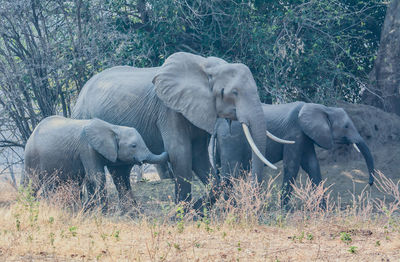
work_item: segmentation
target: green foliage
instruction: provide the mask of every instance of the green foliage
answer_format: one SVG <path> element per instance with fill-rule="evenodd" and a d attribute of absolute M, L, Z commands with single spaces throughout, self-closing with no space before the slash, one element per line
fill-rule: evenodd
<path fill-rule="evenodd" d="M 28 212 L 29 216 L 28 216 L 30 228 L 31 226 L 32 230 L 35 226 L 37 222 L 39 214 L 39 203 L 33 195 L 33 190 L 31 184 L 31 183 L 26 187 L 20 187 L 18 191 L 18 196 L 17 201 L 20 207 L 20 211 L 13 216 L 16 218 L 16 224 L 17 230 L 19 230 L 21 225 L 20 216 L 20 212 L 21 214 L 27 212 Z"/>
<path fill-rule="evenodd" d="M 181 248 L 179 244 L 178 243 L 174 243 L 174 248 L 177 250 L 181 250 Z"/>
<path fill-rule="evenodd" d="M 278 214 L 276 217 L 275 222 L 278 227 L 282 228 L 286 226 L 286 219 L 284 215 L 282 214 Z"/>
<path fill-rule="evenodd" d="M 125 46 L 130 50 L 139 50 L 145 46 L 149 60 L 136 61 L 136 65 L 141 66 L 160 65 L 167 56 L 177 51 L 186 51 L 221 57 L 231 62 L 243 62 L 251 68 L 259 87 L 262 100 L 271 100 L 283 102 L 295 100 L 302 100 L 332 104 L 338 99 L 357 101 L 360 89 L 367 80 L 367 74 L 371 70 L 379 39 L 379 35 L 385 12 L 385 7 L 379 0 L 369 1 L 294 1 L 199 1 L 149 0 L 149 27 L 135 32 L 141 36 L 137 39 L 135 34 L 129 34 L 136 39 Z M 127 26 L 126 30 L 133 30 L 134 26 Z"/>
<path fill-rule="evenodd" d="M 184 231 L 184 210 L 183 206 L 179 205 L 178 205 L 176 209 L 176 215 L 177 223 L 176 221 L 178 232 L 181 233 Z"/>
<path fill-rule="evenodd" d="M 18 143 L 24 144 L 40 118 L 60 112 L 69 117 L 71 110 L 71 105 L 86 81 L 94 74 L 114 65 L 130 65 L 140 67 L 159 66 L 173 52 L 185 51 L 207 56 L 217 56 L 232 62 L 241 62 L 249 66 L 258 85 L 261 99 L 265 102 L 288 102 L 296 100 L 334 104 L 336 100 L 358 101 L 361 89 L 367 82 L 367 76 L 374 62 L 386 8 L 382 0 L 313 0 L 309 1 L 299 0 L 273 1 L 250 0 L 218 1 L 198 0 L 194 1 L 172 0 L 112 1 L 108 0 L 68 1 L 32 1 L 33 5 L 18 1 L 4 0 L 0 6 L 0 33 L 0 104 L 5 110 L 7 116 L 18 130 Z"/>
<path fill-rule="evenodd" d="M 303 230 L 299 235 L 295 235 L 290 238 L 295 242 L 298 241 L 300 243 L 302 243 L 304 239 L 305 238 L 310 241 L 312 241 L 314 238 L 313 234 L 309 233 L 305 234 L 305 233 Z"/>
<path fill-rule="evenodd" d="M 55 235 L 52 231 L 49 235 L 49 238 L 51 246 L 53 246 L 54 248 Z"/>
<path fill-rule="evenodd" d="M 71 226 L 70 228 L 69 226 L 69 231 L 73 237 L 77 236 L 77 227 L 75 226 Z"/>
<path fill-rule="evenodd" d="M 17 205 L 13 213 L 15 220 L 16 231 L 24 231 L 24 230 L 28 232 L 27 241 L 32 242 L 34 238 L 34 233 L 40 231 L 40 228 L 38 224 L 39 210 L 39 202 L 35 199 L 32 187 L 30 182 L 29 185 L 25 187 L 21 186 L 18 190 Z M 8 233 L 5 229 L 4 234 Z"/>
<path fill-rule="evenodd" d="M 15 214 L 14 217 L 15 217 L 16 227 L 17 231 L 20 231 L 21 223 L 20 219 L 19 214 Z"/>
<path fill-rule="evenodd" d="M 202 216 L 201 221 L 204 225 L 205 229 L 207 232 L 211 232 L 212 230 L 211 226 L 210 228 L 211 219 L 210 219 L 208 211 L 206 207 L 204 207 L 203 212 L 203 218 Z"/>
<path fill-rule="evenodd" d="M 307 235 L 307 240 L 312 241 L 314 238 L 313 234 L 309 233 Z"/>
<path fill-rule="evenodd" d="M 341 232 L 340 235 L 340 237 L 341 241 L 345 242 L 347 244 L 351 243 L 352 241 L 351 235 L 349 233 L 345 232 Z"/>
<path fill-rule="evenodd" d="M 305 234 L 303 230 L 300 235 L 298 237 L 299 242 L 302 243 L 303 240 L 305 236 Z"/>
<path fill-rule="evenodd" d="M 116 241 L 119 241 L 120 239 L 120 230 L 116 230 L 117 231 L 113 232 L 112 236 L 113 234 L 114 237 Z"/>
<path fill-rule="evenodd" d="M 356 246 L 350 246 L 348 250 L 348 252 L 352 253 L 352 254 L 356 253 L 358 247 Z"/>

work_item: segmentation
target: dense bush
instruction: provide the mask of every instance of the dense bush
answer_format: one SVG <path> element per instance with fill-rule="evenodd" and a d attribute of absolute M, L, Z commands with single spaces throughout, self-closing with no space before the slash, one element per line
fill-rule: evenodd
<path fill-rule="evenodd" d="M 208 56 L 218 56 L 230 62 L 242 62 L 250 67 L 258 84 L 261 97 L 264 102 L 283 102 L 301 100 L 333 104 L 337 99 L 357 102 L 360 90 L 367 82 L 367 75 L 371 69 L 377 52 L 380 30 L 385 14 L 385 5 L 379 0 L 367 1 L 345 0 L 298 0 L 276 1 L 244 0 L 92 0 L 87 1 L 77 0 L 66 1 L 54 0 L 41 1 L 37 0 L 0 0 L 0 99 L 3 121 L 8 122 L 18 131 L 16 138 L 3 137 L 2 147 L 17 143 L 24 144 L 34 127 L 43 117 L 57 113 L 69 116 L 71 105 L 85 82 L 95 73 L 114 65 L 132 65 L 141 67 L 161 65 L 166 57 L 177 51 L 186 51 Z"/>
<path fill-rule="evenodd" d="M 116 26 L 124 32 L 130 31 L 130 41 L 124 43 L 125 54 L 137 53 L 135 64 L 139 66 L 160 65 L 165 57 L 176 51 L 187 51 L 201 54 L 218 56 L 232 62 L 238 61 L 246 64 L 251 68 L 259 86 L 262 99 L 267 102 L 272 101 L 284 102 L 296 100 L 304 100 L 331 104 L 338 99 L 356 102 L 359 98 L 359 91 L 367 81 L 367 75 L 371 69 L 376 55 L 379 36 L 385 13 L 385 6 L 377 1 L 229 1 L 183 1 L 167 0 L 159 1 L 149 0 L 147 4 L 147 24 L 138 30 L 133 18 L 124 17 L 123 13 L 115 10 L 121 10 L 121 6 L 113 7 L 117 15 Z"/>

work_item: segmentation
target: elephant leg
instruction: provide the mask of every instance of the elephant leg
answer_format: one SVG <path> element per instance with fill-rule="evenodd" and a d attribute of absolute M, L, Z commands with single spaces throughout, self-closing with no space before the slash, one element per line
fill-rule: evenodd
<path fill-rule="evenodd" d="M 97 195 L 99 206 L 101 206 L 102 211 L 105 212 L 107 209 L 107 198 L 106 181 L 106 177 L 104 169 L 104 166 L 101 171 L 103 172 L 97 174 L 100 176 L 96 179 L 98 179 L 98 186 L 97 191 L 98 189 Z"/>
<path fill-rule="evenodd" d="M 21 185 L 25 188 L 23 189 L 26 190 L 29 188 L 33 197 L 37 198 L 39 197 L 38 193 L 40 189 L 45 187 L 44 178 L 47 173 L 46 171 L 40 171 L 40 168 L 30 168 L 27 170 L 25 170 L 21 181 Z M 41 183 L 38 182 L 41 181 Z"/>
<path fill-rule="evenodd" d="M 99 166 L 96 168 L 85 168 L 85 178 L 84 185 L 86 186 L 87 194 L 87 198 L 84 202 L 85 209 L 91 209 L 97 206 L 104 210 L 106 206 L 106 202 L 105 181 L 106 183 L 104 168 L 103 166 Z"/>
<path fill-rule="evenodd" d="M 229 198 L 229 192 L 231 191 L 232 185 L 232 180 L 235 179 L 239 179 L 242 168 L 241 162 L 242 161 L 235 157 L 236 158 L 229 157 L 224 154 L 220 155 L 223 156 L 221 163 L 221 171 L 220 175 L 221 185 L 222 188 L 220 189 L 224 191 L 224 198 L 227 199 Z"/>
<path fill-rule="evenodd" d="M 84 209 L 92 209 L 95 205 L 100 206 L 104 211 L 106 204 L 106 198 L 105 185 L 106 179 L 105 175 L 104 164 L 100 156 L 93 150 L 89 150 L 81 155 L 81 159 L 84 169 L 85 174 L 83 180 L 83 184 L 86 188 L 87 193 L 87 197 L 84 201 Z"/>
<path fill-rule="evenodd" d="M 308 174 L 310 179 L 314 185 L 318 185 L 321 181 L 321 173 L 318 159 L 317 158 L 314 146 L 311 141 L 305 145 L 304 150 L 302 155 L 301 166 L 306 173 Z"/>
<path fill-rule="evenodd" d="M 202 206 L 211 205 L 215 203 L 217 197 L 222 189 L 220 185 L 219 177 L 215 175 L 215 170 L 212 169 L 209 159 L 207 144 L 207 139 L 205 135 L 204 138 L 195 140 L 192 144 L 193 151 L 192 162 L 193 170 L 198 177 L 204 185 L 209 185 L 210 181 L 211 183 L 210 177 L 212 180 L 212 184 L 211 191 L 208 197 L 202 197 L 197 201 L 195 203 L 193 207 L 197 210 L 200 210 Z"/>
<path fill-rule="evenodd" d="M 214 178 L 214 170 L 212 170 L 208 155 L 207 140 L 205 136 L 204 139 L 198 139 L 192 143 L 192 166 L 193 170 L 198 177 L 202 182 L 203 184 L 207 185 L 209 182 L 210 174 L 212 178 L 213 176 Z"/>
<path fill-rule="evenodd" d="M 39 198 L 38 193 L 40 189 L 45 187 L 46 186 L 45 184 L 41 186 L 36 182 L 37 183 L 32 182 L 31 178 L 28 177 L 25 182 L 24 185 L 24 187 L 28 188 L 29 186 L 31 189 L 32 196 L 36 197 L 34 198 Z M 40 172 L 38 178 L 39 176 L 39 181 L 43 181 L 44 180 L 43 177 L 44 177 L 43 173 L 47 174 L 45 173 L 47 172 L 42 172 L 44 171 Z"/>
<path fill-rule="evenodd" d="M 169 158 L 175 182 L 175 202 L 178 203 L 182 201 L 186 201 L 190 202 L 192 197 L 191 195 L 192 171 L 192 148 L 190 136 L 190 124 L 183 116 L 172 111 L 167 112 L 168 121 L 164 122 L 161 134 L 164 144 L 164 150 L 169 153 Z"/>
<path fill-rule="evenodd" d="M 175 188 L 175 202 L 178 203 L 182 201 L 190 202 L 192 198 L 191 192 L 192 184 L 191 186 L 192 180 L 192 172 L 191 151 L 190 149 L 191 147 L 189 142 L 188 144 L 184 145 L 178 151 L 176 147 L 173 151 L 166 149 L 169 154 L 169 156 L 174 176 Z M 189 155 L 191 157 L 188 159 Z"/>
<path fill-rule="evenodd" d="M 306 173 L 308 174 L 310 179 L 314 186 L 318 186 L 321 182 L 322 181 L 320 167 L 319 162 L 315 151 L 314 144 L 310 141 L 306 141 L 301 162 L 301 166 Z M 321 204 L 320 205 L 321 207 L 325 207 L 325 198 L 322 198 Z"/>
<path fill-rule="evenodd" d="M 300 167 L 302 151 L 302 142 L 296 140 L 296 144 L 290 145 L 284 145 L 283 154 L 283 163 L 284 171 L 282 189 L 281 196 L 282 206 L 287 207 L 293 188 L 292 188 L 291 184 L 294 184 Z"/>
<path fill-rule="evenodd" d="M 132 166 L 130 165 L 126 166 L 121 166 L 115 167 L 109 166 L 107 167 L 110 173 L 117 190 L 119 198 L 120 204 L 123 210 L 126 211 L 131 207 L 135 205 L 136 205 L 136 201 L 134 199 L 133 193 L 131 189 L 130 176 Z"/>

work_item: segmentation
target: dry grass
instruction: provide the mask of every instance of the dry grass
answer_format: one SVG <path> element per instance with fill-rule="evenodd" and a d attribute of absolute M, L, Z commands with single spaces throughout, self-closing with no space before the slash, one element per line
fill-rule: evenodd
<path fill-rule="evenodd" d="M 341 207 L 338 199 L 333 200 L 329 193 L 329 189 L 313 188 L 308 180 L 294 187 L 293 208 L 288 214 L 279 207 L 279 189 L 271 179 L 263 187 L 256 187 L 246 180 L 234 180 L 233 185 L 233 193 L 226 198 L 220 198 L 213 209 L 202 219 L 193 219 L 193 213 L 184 214 L 181 208 L 170 203 L 160 203 L 160 214 L 157 218 L 144 215 L 132 219 L 127 217 L 107 216 L 95 213 L 72 212 L 66 203 L 67 192 L 56 194 L 52 201 L 37 201 L 31 197 L 26 189 L 18 193 L 12 188 L 2 184 L 0 195 L 0 261 L 213 261 L 396 261 L 400 260 L 399 195 L 399 185 L 379 174 L 377 178 L 379 188 L 385 192 L 390 201 L 372 199 L 366 190 L 360 195 L 354 196 L 352 206 Z M 321 203 L 321 199 L 325 199 L 325 208 Z"/>

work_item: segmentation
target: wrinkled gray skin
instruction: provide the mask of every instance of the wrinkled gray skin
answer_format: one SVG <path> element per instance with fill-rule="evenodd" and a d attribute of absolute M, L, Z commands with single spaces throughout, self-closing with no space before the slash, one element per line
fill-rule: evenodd
<path fill-rule="evenodd" d="M 91 78 L 83 87 L 73 111 L 73 118 L 86 119 L 96 117 L 114 124 L 136 127 L 151 151 L 157 153 L 164 151 L 168 152 L 175 181 L 175 187 L 176 201 L 191 201 L 191 191 L 192 169 L 203 183 L 207 183 L 211 167 L 209 161 L 207 148 L 210 135 L 213 131 L 217 117 L 221 117 L 238 121 L 247 124 L 256 144 L 261 152 L 265 151 L 266 142 L 265 131 L 265 121 L 255 81 L 248 67 L 242 64 L 232 64 L 215 57 L 206 58 L 188 53 L 179 52 L 169 56 L 161 67 L 147 68 L 137 68 L 126 66 L 115 67 L 104 71 Z M 116 167 L 111 167 L 111 173 L 128 180 L 130 171 L 131 165 Z M 264 165 L 254 154 L 253 159 L 253 172 L 261 175 Z M 198 201 L 194 208 L 200 207 Z"/>
<path fill-rule="evenodd" d="M 85 186 L 89 198 L 99 199 L 104 205 L 105 188 L 105 166 L 116 167 L 145 163 L 159 164 L 164 163 L 169 159 L 167 153 L 156 155 L 150 152 L 140 134 L 134 128 L 113 125 L 98 119 L 88 120 L 82 120 L 70 119 L 59 116 L 51 116 L 41 121 L 28 140 L 25 149 L 25 176 L 22 182 L 26 186 L 30 179 L 35 182 L 33 188 L 35 195 L 41 186 L 54 188 L 69 180 L 77 182 L 79 186 Z M 125 187 L 120 188 L 121 178 L 114 176 L 114 182 L 117 187 L 121 201 L 127 196 L 131 197 L 130 182 L 126 181 Z M 54 179 L 46 180 L 46 175 L 55 175 Z M 49 180 L 51 185 L 40 185 Z"/>
<path fill-rule="evenodd" d="M 292 190 L 290 183 L 294 183 L 300 167 L 307 173 L 314 184 L 321 183 L 321 173 L 319 163 L 315 151 L 314 144 L 326 149 L 331 149 L 334 144 L 356 144 L 364 157 L 370 174 L 369 185 L 373 185 L 374 162 L 371 154 L 365 142 L 347 114 L 342 108 L 328 107 L 318 104 L 298 102 L 278 105 L 269 105 L 263 104 L 263 109 L 268 129 L 271 133 L 283 139 L 295 141 L 295 144 L 280 144 L 269 139 L 267 141 L 266 158 L 273 163 L 283 160 L 284 173 L 283 178 L 283 201 L 285 205 Z M 230 133 L 227 121 L 219 119 L 216 125 L 216 135 L 212 137 L 211 142 L 216 142 L 215 164 L 221 168 L 221 176 L 226 177 L 233 175 L 237 177 L 240 168 L 248 170 L 250 161 L 250 148 L 239 123 L 232 123 Z"/>

